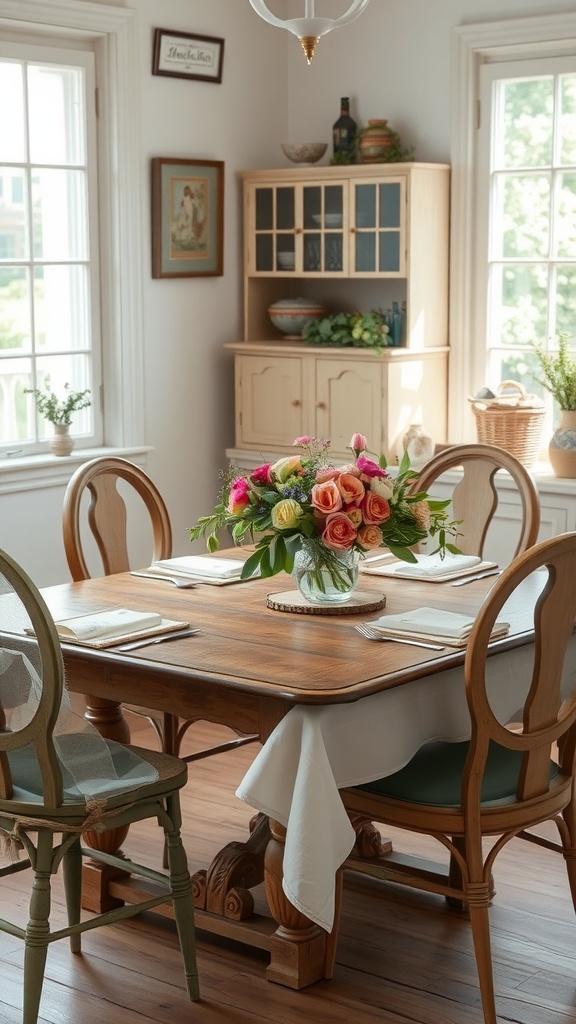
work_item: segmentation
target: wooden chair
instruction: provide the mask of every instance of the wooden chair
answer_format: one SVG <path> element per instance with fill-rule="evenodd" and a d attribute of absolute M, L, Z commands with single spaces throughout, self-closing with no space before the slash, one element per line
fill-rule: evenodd
<path fill-rule="evenodd" d="M 141 498 L 150 517 L 153 535 L 152 561 L 172 557 L 172 531 L 168 511 L 159 491 L 145 472 L 129 461 L 115 457 L 98 457 L 84 464 L 71 477 L 65 493 L 63 507 L 63 535 L 65 552 L 73 581 L 89 579 L 91 575 L 85 555 L 81 529 L 82 499 L 87 489 L 91 498 L 88 510 L 88 523 L 97 545 L 105 575 L 129 571 L 131 567 L 128 550 L 128 514 L 126 503 L 117 486 L 120 480 L 131 486 Z M 160 715 L 155 712 L 129 705 L 129 710 L 147 716 L 156 730 L 163 752 L 179 756 L 182 739 L 194 720 L 180 722 L 177 717 L 167 713 Z M 233 739 L 184 757 L 188 762 L 230 749 L 256 740 L 255 735 Z"/>
<path fill-rule="evenodd" d="M 453 518 L 462 521 L 462 533 L 456 542 L 463 553 L 482 556 L 485 541 L 489 526 L 498 505 L 498 494 L 495 484 L 496 473 L 502 468 L 509 473 L 517 487 L 521 502 L 522 516 L 520 535 L 514 555 L 518 555 L 537 542 L 540 523 L 540 504 L 537 488 L 527 469 L 513 456 L 500 447 L 484 444 L 463 444 L 447 448 L 434 457 L 423 467 L 411 488 L 412 493 L 430 490 L 439 477 L 448 470 L 462 467 L 463 473 L 453 492 L 452 499 Z"/>
<path fill-rule="evenodd" d="M 0 930 L 25 941 L 22 1024 L 37 1024 L 48 944 L 68 936 L 72 953 L 80 953 L 82 932 L 116 922 L 162 903 L 172 902 L 182 952 L 188 993 L 194 1001 L 199 995 L 196 962 L 192 886 L 180 833 L 181 822 L 179 792 L 186 782 L 187 768 L 181 760 L 164 754 L 103 740 L 79 718 L 80 733 L 71 732 L 62 656 L 58 637 L 47 607 L 31 580 L 10 557 L 0 550 L 0 843 L 11 858 L 0 867 L 0 879 L 29 867 L 33 872 L 27 927 L 0 918 Z M 153 879 L 158 886 L 153 897 L 81 920 L 81 868 L 83 855 Z M 125 859 L 81 847 L 81 833 L 96 829 L 98 834 L 149 819 L 156 819 L 167 844 L 169 873 L 159 872 Z M 68 925 L 53 931 L 50 924 L 50 880 L 62 863 Z M 90 763 L 110 763 L 110 772 L 79 773 L 77 762 L 64 756 L 74 751 L 75 740 L 83 762 L 90 749 Z M 66 710 L 66 724 L 59 734 L 60 709 Z M 25 860 L 14 859 L 24 849 Z"/>
<path fill-rule="evenodd" d="M 467 649 L 464 672 L 471 723 L 470 742 L 428 744 L 399 772 L 374 782 L 342 791 L 342 798 L 358 833 L 368 835 L 374 822 L 432 836 L 449 851 L 452 862 L 458 864 L 460 879 L 449 872 L 440 873 L 376 856 L 372 862 L 351 857 L 344 866 L 354 868 L 360 863 L 362 872 L 458 900 L 463 897 L 469 911 L 485 1024 L 496 1024 L 488 910 L 491 897 L 491 873 L 497 855 L 513 837 L 530 838 L 524 830 L 551 819 L 558 828 L 560 844 L 545 841 L 541 844 L 564 854 L 573 903 L 576 907 L 576 809 L 573 791 L 576 757 L 576 681 L 569 678 L 569 693 L 561 693 L 564 660 L 576 617 L 576 532 L 541 542 L 514 560 L 492 588 L 478 615 Z M 528 678 L 520 732 L 512 732 L 493 715 L 485 687 L 485 673 L 490 633 L 508 597 L 530 574 L 541 568 L 546 569 L 534 614 L 535 643 L 533 677 Z M 494 839 L 488 850 L 487 836 Z"/>

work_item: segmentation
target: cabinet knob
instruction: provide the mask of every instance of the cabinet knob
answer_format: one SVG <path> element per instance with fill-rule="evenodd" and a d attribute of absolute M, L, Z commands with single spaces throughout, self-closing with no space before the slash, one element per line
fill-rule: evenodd
<path fill-rule="evenodd" d="M 301 401 L 297 399 L 294 399 L 291 404 L 292 404 L 292 406 L 296 408 L 301 406 Z"/>
<path fill-rule="evenodd" d="M 321 409 L 323 410 L 327 408 L 326 402 L 320 401 L 316 403 L 316 407 L 317 409 Z"/>

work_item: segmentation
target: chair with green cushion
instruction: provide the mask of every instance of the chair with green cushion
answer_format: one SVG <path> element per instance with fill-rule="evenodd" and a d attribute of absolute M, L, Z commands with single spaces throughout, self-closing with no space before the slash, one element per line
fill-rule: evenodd
<path fill-rule="evenodd" d="M 59 640 L 47 607 L 31 580 L 7 554 L 0 552 L 0 881 L 28 867 L 33 874 L 27 926 L 0 919 L 0 930 L 25 941 L 23 1024 L 37 1024 L 48 943 L 69 936 L 72 953 L 79 953 L 82 932 L 116 922 L 162 903 L 172 902 L 181 948 L 188 992 L 192 1000 L 198 999 L 192 886 L 180 833 L 181 822 L 179 792 L 187 780 L 187 767 L 178 757 L 103 740 L 90 724 L 72 713 L 64 683 L 63 663 Z M 156 896 L 84 919 L 81 914 L 81 867 L 83 855 L 154 880 L 158 884 Z M 146 819 L 156 819 L 167 847 L 169 870 L 165 874 L 126 859 L 81 847 L 82 832 L 115 830 Z M 50 924 L 51 876 L 56 874 L 62 863 L 68 925 L 53 931 Z"/>
<path fill-rule="evenodd" d="M 492 871 L 497 854 L 515 837 L 532 838 L 525 831 L 547 820 L 555 821 L 561 842 L 544 844 L 564 854 L 572 899 L 576 908 L 576 810 L 573 792 L 576 755 L 576 679 L 563 666 L 576 621 L 576 532 L 543 541 L 516 558 L 493 586 L 480 609 L 467 647 L 464 676 L 471 723 L 471 741 L 453 744 L 438 742 L 424 746 L 403 769 L 389 777 L 342 791 L 342 798 L 358 832 L 374 822 L 431 836 L 446 848 L 461 877 L 457 879 L 450 868 L 443 874 L 377 856 L 368 861 L 351 857 L 344 865 L 389 880 L 465 902 L 469 914 L 486 1024 L 496 1024 L 488 910 L 492 893 Z M 539 595 L 534 612 L 534 660 L 532 676 L 526 680 L 526 693 L 519 731 L 512 731 L 494 717 L 486 691 L 485 672 L 490 634 L 496 620 L 506 618 L 505 601 L 536 570 L 531 585 L 537 583 Z"/>

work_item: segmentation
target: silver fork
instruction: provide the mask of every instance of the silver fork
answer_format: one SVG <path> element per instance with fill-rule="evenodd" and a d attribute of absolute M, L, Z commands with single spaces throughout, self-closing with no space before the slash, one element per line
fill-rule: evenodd
<path fill-rule="evenodd" d="M 382 634 L 376 629 L 366 623 L 361 623 L 353 626 L 361 635 L 370 640 L 377 641 L 385 641 L 424 648 L 432 650 L 444 650 L 444 646 L 442 645 L 387 635 Z"/>
<path fill-rule="evenodd" d="M 162 575 L 155 573 L 148 573 L 141 571 L 132 571 L 129 573 L 133 576 L 170 582 L 179 588 L 184 589 L 196 587 L 196 581 L 190 581 L 186 579 L 166 575 Z"/>

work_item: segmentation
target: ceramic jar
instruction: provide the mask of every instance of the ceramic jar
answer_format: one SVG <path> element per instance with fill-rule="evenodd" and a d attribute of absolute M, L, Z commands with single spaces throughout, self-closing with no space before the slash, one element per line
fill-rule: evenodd
<path fill-rule="evenodd" d="M 411 424 L 409 428 L 404 435 L 402 441 L 403 451 L 407 452 L 409 456 L 411 466 L 416 469 L 421 468 L 433 457 L 435 449 L 435 443 L 430 433 L 427 432 L 421 424 Z"/>
<path fill-rule="evenodd" d="M 54 434 L 49 440 L 49 447 L 51 452 L 56 456 L 69 456 L 74 448 L 74 441 L 69 432 L 69 426 L 65 424 L 54 424 Z"/>
<path fill-rule="evenodd" d="M 337 552 L 325 548 L 321 545 L 311 543 L 304 540 L 300 550 L 295 553 L 293 577 L 302 596 L 311 604 L 342 604 L 349 600 L 357 585 L 359 574 L 359 556 L 357 551 L 352 550 Z"/>
<path fill-rule="evenodd" d="M 549 445 L 549 458 L 554 474 L 559 477 L 570 478 L 576 478 L 576 411 L 566 410 L 561 410 L 559 426 L 555 431 Z"/>
<path fill-rule="evenodd" d="M 358 146 L 361 163 L 376 163 L 385 161 L 387 151 L 394 142 L 395 134 L 388 126 L 387 120 L 383 119 L 368 120 L 368 126 L 360 131 Z"/>

